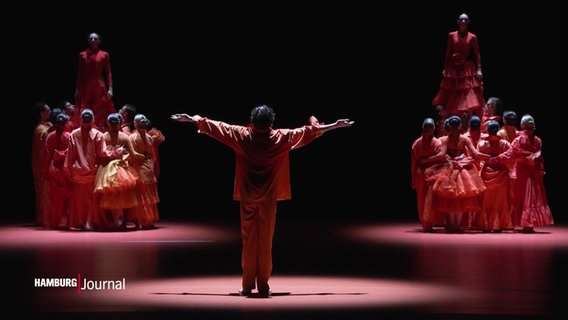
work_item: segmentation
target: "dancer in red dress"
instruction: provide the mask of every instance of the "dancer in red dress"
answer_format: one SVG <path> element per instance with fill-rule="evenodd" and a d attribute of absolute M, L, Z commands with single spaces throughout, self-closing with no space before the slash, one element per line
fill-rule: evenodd
<path fill-rule="evenodd" d="M 516 178 L 512 216 L 513 223 L 515 227 L 521 228 L 521 232 L 528 233 L 534 232 L 534 227 L 553 225 L 554 221 L 548 203 L 544 182 L 545 168 L 542 153 L 542 139 L 535 134 L 535 123 L 534 119 L 531 115 L 527 114 L 521 118 L 521 130 L 519 134 L 511 143 L 513 154 L 516 160 L 514 172 Z"/>
<path fill-rule="evenodd" d="M 475 159 L 486 160 L 491 156 L 478 151 L 471 141 L 462 131 L 461 118 L 457 116 L 451 116 L 446 120 L 449 131 L 447 135 L 439 138 L 441 145 L 440 152 L 428 158 L 430 160 L 446 159 L 446 162 L 434 165 L 426 169 L 424 175 L 427 181 L 433 181 L 432 211 L 443 215 L 446 221 L 446 231 L 451 232 L 461 232 L 462 217 L 464 212 L 479 212 L 481 208 L 481 197 L 486 189 L 485 183 L 481 178 L 475 163 Z"/>
<path fill-rule="evenodd" d="M 411 186 L 416 192 L 417 206 L 418 216 L 424 232 L 434 232 L 433 224 L 443 224 L 444 220 L 439 217 L 432 212 L 432 190 L 433 182 L 427 182 L 424 173 L 427 168 L 438 163 L 447 161 L 442 158 L 429 162 L 428 158 L 441 153 L 441 142 L 434 134 L 436 127 L 434 119 L 430 118 L 426 118 L 423 122 L 421 135 L 412 143 L 411 150 Z"/>
<path fill-rule="evenodd" d="M 439 91 L 432 101 L 432 105 L 442 110 L 447 116 L 456 115 L 461 117 L 465 112 L 468 116 L 468 120 L 474 114 L 481 117 L 484 104 L 483 87 L 481 65 L 481 59 L 477 35 L 468 31 L 468 27 L 470 22 L 468 15 L 464 13 L 460 15 L 457 21 L 459 29 L 448 34 L 445 56 L 443 75 Z"/>

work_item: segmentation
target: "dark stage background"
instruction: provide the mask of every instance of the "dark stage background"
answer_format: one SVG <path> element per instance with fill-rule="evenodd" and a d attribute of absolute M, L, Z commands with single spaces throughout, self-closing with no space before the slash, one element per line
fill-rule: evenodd
<path fill-rule="evenodd" d="M 477 2 L 450 1 L 422 7 L 404 4 L 360 5 L 356 3 L 314 6 L 273 3 L 268 6 L 212 5 L 206 8 L 188 4 L 168 5 L 165 1 L 148 6 L 139 4 L 113 4 L 71 5 L 58 9 L 50 4 L 26 6 L 4 13 L 3 30 L 5 135 L 3 163 L 5 182 L 3 220 L 33 220 L 34 194 L 29 158 L 32 127 L 31 109 L 35 102 L 43 99 L 54 109 L 61 101 L 73 98 L 78 53 L 85 48 L 88 33 L 99 32 L 102 38 L 101 49 L 110 52 L 116 107 L 133 102 L 167 138 L 160 148 L 162 172 L 159 182 L 161 219 L 236 218 L 239 205 L 231 199 L 234 168 L 234 157 L 231 150 L 211 138 L 198 134 L 194 125 L 174 122 L 169 119 L 171 113 L 185 112 L 237 124 L 247 124 L 250 108 L 260 104 L 272 105 L 277 114 L 276 127 L 294 127 L 306 124 L 309 116 L 316 115 L 323 123 L 346 117 L 356 121 L 354 127 L 330 132 L 306 147 L 291 152 L 292 200 L 280 203 L 279 215 L 307 219 L 353 219 L 398 220 L 417 219 L 415 193 L 410 187 L 409 160 L 411 143 L 419 136 L 423 117 L 435 115 L 430 103 L 440 84 L 447 33 L 456 29 L 456 18 L 464 11 L 471 17 L 470 30 L 479 36 L 486 96 L 498 96 L 521 116 L 528 112 L 535 117 L 538 135 L 544 140 L 545 181 L 552 211 L 557 223 L 565 223 L 562 183 L 567 179 L 561 165 L 563 151 L 562 136 L 565 126 L 565 82 L 566 66 L 562 48 L 566 29 L 557 8 L 539 3 L 528 6 L 497 7 Z"/>

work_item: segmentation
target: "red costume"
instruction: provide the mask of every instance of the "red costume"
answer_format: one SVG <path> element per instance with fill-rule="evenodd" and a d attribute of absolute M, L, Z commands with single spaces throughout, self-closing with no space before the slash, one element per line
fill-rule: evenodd
<path fill-rule="evenodd" d="M 80 116 L 83 110 L 87 108 L 91 109 L 94 114 L 94 123 L 99 130 L 106 131 L 106 121 L 109 114 L 115 112 L 115 108 L 112 99 L 108 95 L 108 89 L 112 87 L 112 76 L 110 64 L 110 57 L 108 52 L 99 49 L 95 50 L 88 48 L 79 54 L 78 65 L 78 72 L 76 82 L 76 90 L 75 103 L 77 110 L 74 115 L 74 119 L 71 119 L 72 123 L 80 124 L 81 120 Z"/>
<path fill-rule="evenodd" d="M 483 84 L 481 78 L 476 74 L 481 67 L 480 54 L 477 37 L 475 34 L 469 32 L 461 33 L 457 31 L 449 32 L 445 56 L 445 66 L 439 91 L 431 103 L 434 106 L 442 105 L 446 113 L 459 116 L 465 112 L 474 113 L 481 117 L 481 109 L 484 105 L 483 88 Z"/>
<path fill-rule="evenodd" d="M 417 207 L 419 219 L 424 231 L 431 231 L 434 224 L 443 224 L 443 220 L 433 214 L 432 209 L 432 182 L 426 182 L 424 174 L 425 170 L 436 163 L 426 165 L 421 163 L 421 160 L 431 157 L 441 152 L 441 143 L 439 139 L 433 136 L 433 133 L 424 133 L 414 141 L 411 147 L 411 182 L 412 188 L 416 190 Z"/>
<path fill-rule="evenodd" d="M 68 150 L 69 141 L 71 133 L 64 127 L 49 132 L 45 140 L 46 156 L 44 160 L 44 175 L 48 184 L 48 198 L 49 203 L 48 210 L 48 221 L 43 221 L 45 227 L 51 228 L 66 227 L 68 216 L 68 206 L 72 185 L 64 169 L 65 158 Z"/>
<path fill-rule="evenodd" d="M 477 218 L 477 226 L 483 230 L 498 230 L 507 229 L 512 227 L 511 218 L 510 187 L 509 170 L 508 166 L 509 161 L 506 160 L 497 162 L 486 161 L 482 167 L 480 175 L 485 183 L 487 189 L 484 193 L 482 204 L 482 209 Z M 507 152 L 510 148 L 509 142 L 496 135 L 489 135 L 478 142 L 477 146 L 479 151 L 494 156 Z"/>
<path fill-rule="evenodd" d="M 104 140 L 103 133 L 95 128 L 91 128 L 87 126 L 82 126 L 70 132 L 68 149 L 64 163 L 65 172 L 70 176 L 72 183 L 69 205 L 68 218 L 69 227 L 87 229 L 100 227 L 109 223 L 104 220 L 104 212 L 99 206 L 95 192 L 95 181 L 96 175 L 101 158 L 108 158 L 106 151 L 106 144 Z"/>
<path fill-rule="evenodd" d="M 515 186 L 515 196 L 513 204 L 512 217 L 514 226 L 526 227 L 530 228 L 540 226 L 553 225 L 554 221 L 548 203 L 544 183 L 544 176 L 545 172 L 543 158 L 540 153 L 542 149 L 542 142 L 540 138 L 534 134 L 534 131 L 526 130 L 522 130 L 516 138 L 511 142 L 513 154 L 516 160 L 514 171 L 514 175 L 516 179 Z M 533 160 L 529 160 L 529 155 L 538 154 Z"/>
<path fill-rule="evenodd" d="M 304 146 L 323 134 L 316 126 L 309 125 L 294 129 L 274 129 L 270 127 L 264 130 L 255 129 L 252 125 L 248 126 L 231 125 L 223 122 L 202 118 L 196 123 L 200 133 L 209 135 L 219 141 L 233 149 L 236 157 L 236 163 L 233 200 L 240 200 L 240 213 L 242 244 L 242 254 L 241 261 L 243 273 L 242 284 L 243 290 L 249 291 L 258 286 L 259 292 L 266 292 L 270 290 L 268 283 L 272 270 L 272 242 L 276 219 L 277 201 L 291 199 L 291 191 L 289 165 L 289 151 Z"/>

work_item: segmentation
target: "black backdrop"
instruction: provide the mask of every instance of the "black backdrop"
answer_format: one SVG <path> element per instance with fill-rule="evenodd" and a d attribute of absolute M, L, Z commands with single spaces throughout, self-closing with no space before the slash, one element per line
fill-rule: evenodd
<path fill-rule="evenodd" d="M 410 188 L 409 159 L 411 142 L 419 136 L 422 118 L 435 115 L 431 103 L 440 82 L 447 33 L 455 29 L 457 16 L 465 11 L 471 18 L 470 30 L 478 35 L 481 50 L 486 96 L 498 96 L 518 114 L 530 113 L 536 118 L 537 134 L 544 140 L 545 181 L 553 214 L 558 223 L 563 222 L 562 183 L 566 179 L 561 167 L 561 131 L 565 127 L 552 121 L 564 119 L 565 63 L 562 49 L 566 28 L 556 9 L 549 6 L 518 6 L 496 8 L 482 3 L 463 4 L 452 1 L 422 7 L 401 3 L 393 6 L 345 4 L 312 6 L 274 3 L 269 7 L 211 5 L 207 8 L 180 4 L 156 3 L 150 6 L 104 3 L 67 6 L 65 10 L 46 5 L 25 6 L 4 14 L 3 28 L 5 139 L 3 163 L 5 184 L 4 219 L 33 219 L 34 197 L 30 165 L 30 140 L 33 122 L 30 110 L 36 101 L 43 100 L 55 108 L 62 101 L 73 97 L 78 52 L 85 49 L 87 34 L 98 31 L 102 39 L 101 48 L 110 52 L 116 105 L 134 103 L 167 138 L 160 148 L 162 172 L 159 182 L 161 219 L 234 218 L 238 213 L 238 205 L 231 198 L 235 159 L 231 150 L 210 138 L 197 134 L 194 125 L 173 122 L 168 118 L 171 113 L 187 112 L 233 123 L 246 124 L 250 109 L 259 104 L 270 104 L 277 113 L 276 127 L 295 127 L 305 124 L 312 113 L 325 123 L 346 117 L 356 121 L 352 128 L 332 131 L 305 147 L 291 152 L 292 200 L 280 203 L 278 214 L 296 218 L 314 219 L 329 218 L 395 220 L 416 218 L 415 192 Z"/>

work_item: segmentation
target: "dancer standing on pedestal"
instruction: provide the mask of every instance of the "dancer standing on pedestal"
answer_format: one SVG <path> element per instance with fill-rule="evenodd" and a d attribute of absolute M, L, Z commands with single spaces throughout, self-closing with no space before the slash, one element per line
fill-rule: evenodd
<path fill-rule="evenodd" d="M 83 110 L 90 109 L 93 111 L 95 124 L 98 129 L 104 133 L 107 129 L 106 119 L 110 114 L 115 112 L 114 104 L 112 100 L 113 94 L 113 84 L 109 53 L 99 49 L 101 41 L 99 34 L 95 33 L 91 33 L 88 38 L 89 47 L 79 53 L 78 66 L 78 71 L 76 80 L 75 103 L 77 110 L 75 119 L 71 119 L 75 124 L 79 124 L 81 120 L 80 116 Z"/>
<path fill-rule="evenodd" d="M 440 113 L 449 116 L 455 115 L 461 117 L 465 112 L 469 120 L 473 114 L 481 117 L 484 104 L 483 88 L 480 51 L 477 36 L 467 30 L 470 22 L 468 15 L 464 13 L 457 18 L 458 30 L 448 33 L 445 55 L 443 75 L 439 91 L 432 101 L 432 105 L 436 107 Z"/>

